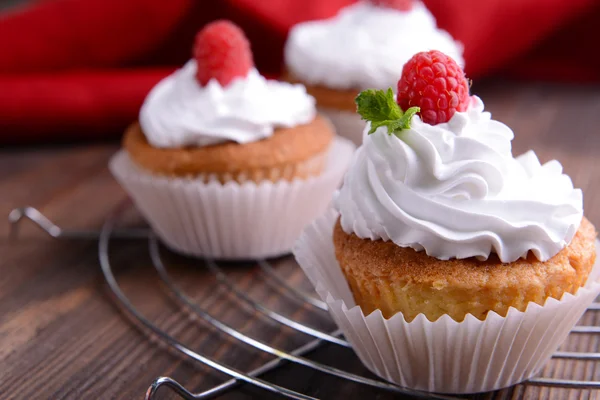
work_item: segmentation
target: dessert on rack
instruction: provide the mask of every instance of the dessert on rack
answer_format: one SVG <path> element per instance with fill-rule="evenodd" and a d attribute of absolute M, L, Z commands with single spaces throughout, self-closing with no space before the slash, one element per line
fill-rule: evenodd
<path fill-rule="evenodd" d="M 356 152 L 335 201 L 336 212 L 330 212 L 307 228 L 294 249 L 297 259 L 326 302 L 336 320 L 364 363 L 378 375 L 404 386 L 436 392 L 467 393 L 492 390 L 518 383 L 538 372 L 599 292 L 595 228 L 583 215 L 582 195 L 556 160 L 541 164 L 533 150 L 516 157 L 511 154 L 512 129 L 493 119 L 480 98 L 469 95 L 469 83 L 457 62 L 438 50 L 417 53 L 405 65 L 395 88 L 362 91 L 356 99 L 358 114 L 366 121 L 365 140 Z"/>
<path fill-rule="evenodd" d="M 514 158 L 511 152 L 512 131 L 505 125 L 492 119 L 479 98 L 469 96 L 468 82 L 459 66 L 449 57 L 437 50 L 418 54 L 405 65 L 395 96 L 391 91 L 364 90 L 357 98 L 358 112 L 368 123 L 368 136 L 355 158 L 336 201 L 340 216 L 334 235 L 336 254 L 356 299 L 366 313 L 379 308 L 387 318 L 400 311 L 409 321 L 422 312 L 432 321 L 447 313 L 459 322 L 468 313 L 483 319 L 491 310 L 504 316 L 510 306 L 523 311 L 531 301 L 543 304 L 547 297 L 559 298 L 565 293 L 575 293 L 585 282 L 595 260 L 595 229 L 583 216 L 581 191 L 575 188 L 557 160 L 541 165 L 533 150 Z"/>
<path fill-rule="evenodd" d="M 337 137 L 331 124 L 316 112 L 314 100 L 302 85 L 268 80 L 255 69 L 249 43 L 241 29 L 229 21 L 216 21 L 204 27 L 197 35 L 192 59 L 181 68 L 161 81 L 150 91 L 140 110 L 139 121 L 128 127 L 123 140 L 124 150 L 110 163 L 114 174 L 133 199 L 154 230 L 169 247 L 187 254 L 217 258 L 240 259 L 274 256 L 288 252 L 304 224 L 309 222 L 325 208 L 348 162 L 352 145 Z M 332 152 L 342 156 L 334 163 L 329 159 Z"/>
<path fill-rule="evenodd" d="M 410 0 L 373 0 L 359 2 L 342 9 L 334 18 L 300 23 L 292 28 L 285 46 L 285 80 L 304 84 L 310 94 L 316 98 L 319 109 L 332 120 L 339 134 L 352 139 L 357 145 L 361 143 L 364 124 L 356 114 L 354 99 L 361 89 L 384 89 L 395 85 L 405 63 L 417 52 L 435 49 L 443 51 L 462 65 L 462 45 L 454 40 L 447 32 L 437 28 L 435 19 L 422 2 Z"/>

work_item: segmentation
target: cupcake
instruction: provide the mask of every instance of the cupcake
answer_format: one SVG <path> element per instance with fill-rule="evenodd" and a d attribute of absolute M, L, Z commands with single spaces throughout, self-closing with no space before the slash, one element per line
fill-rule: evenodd
<path fill-rule="evenodd" d="M 343 9 L 337 15 L 330 19 L 300 23 L 291 29 L 285 48 L 285 79 L 291 82 L 304 84 L 311 95 L 315 97 L 320 111 L 331 119 L 339 134 L 349 138 L 357 144 L 361 144 L 364 123 L 355 112 L 354 98 L 363 89 L 384 89 L 395 85 L 404 64 L 417 52 L 438 49 L 449 55 L 462 65 L 462 45 L 454 40 L 448 33 L 437 28 L 434 17 L 420 1 L 404 0 L 374 0 L 359 2 Z"/>
<path fill-rule="evenodd" d="M 276 256 L 288 252 L 303 227 L 325 209 L 349 161 L 353 145 L 335 136 L 333 128 L 327 120 L 316 113 L 314 101 L 302 85 L 267 80 L 254 68 L 249 43 L 241 30 L 229 21 L 216 21 L 208 25 L 197 34 L 193 57 L 179 70 L 159 82 L 148 94 L 140 110 L 139 121 L 128 127 L 123 140 L 123 149 L 111 160 L 111 170 L 161 239 L 174 250 L 190 255 L 229 259 L 243 259 Z M 331 162 L 330 155 L 336 152 L 336 163 Z"/>
<path fill-rule="evenodd" d="M 335 201 L 336 212 L 326 214 L 307 228 L 295 246 L 295 255 L 365 365 L 379 376 L 408 388 L 447 393 L 472 393 L 494 390 L 521 382 L 538 373 L 600 291 L 600 267 L 596 262 L 596 230 L 583 215 L 581 190 L 575 188 L 556 160 L 541 165 L 533 150 L 514 158 L 511 152 L 512 130 L 494 119 L 477 96 L 469 96 L 468 83 L 461 69 L 453 59 L 437 50 L 415 54 L 404 66 L 395 97 L 392 90 L 364 90 L 356 99 L 359 114 L 367 121 L 364 143 L 356 153 Z"/>

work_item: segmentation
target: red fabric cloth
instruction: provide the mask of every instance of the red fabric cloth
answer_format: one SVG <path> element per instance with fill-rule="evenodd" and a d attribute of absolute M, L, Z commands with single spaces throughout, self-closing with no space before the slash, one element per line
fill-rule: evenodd
<path fill-rule="evenodd" d="M 144 95 L 152 84 L 173 71 L 173 67 L 152 69 L 85 71 L 58 73 L 51 77 L 41 74 L 29 74 L 9 76 L 0 76 L 0 143 L 29 143 L 38 139 L 59 140 L 71 140 L 101 138 L 106 137 L 107 133 L 118 133 L 134 119 Z"/>
<path fill-rule="evenodd" d="M 354 0 L 218 0 L 51 0 L 0 16 L 0 87 L 0 142 L 29 142 L 38 139 L 88 138 L 119 134 L 128 123 L 136 118 L 138 109 L 147 92 L 157 81 L 189 58 L 195 32 L 208 21 L 218 18 L 231 18 L 246 31 L 252 44 L 257 66 L 265 74 L 278 74 L 282 63 L 282 50 L 288 30 L 293 24 L 305 20 L 329 17 Z M 439 25 L 464 44 L 467 75 L 474 79 L 494 72 L 541 79 L 600 80 L 600 55 L 593 51 L 596 25 L 600 18 L 600 2 L 593 0 L 423 0 L 437 18 Z"/>

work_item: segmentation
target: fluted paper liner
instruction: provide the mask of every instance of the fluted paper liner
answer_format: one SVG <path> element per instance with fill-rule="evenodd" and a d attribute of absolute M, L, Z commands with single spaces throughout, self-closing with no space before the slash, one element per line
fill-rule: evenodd
<path fill-rule="evenodd" d="M 250 259 L 272 257 L 288 253 L 304 227 L 327 209 L 333 193 L 340 183 L 355 148 L 348 140 L 336 137 L 328 153 L 326 165 L 322 174 L 305 180 L 250 182 L 238 183 L 233 181 L 222 184 L 216 181 L 204 182 L 200 179 L 155 176 L 135 165 L 124 150 L 118 152 L 110 161 L 110 170 L 133 200 L 139 210 L 163 242 L 172 249 L 185 254 L 223 259 Z"/>
<path fill-rule="evenodd" d="M 378 376 L 404 387 L 438 393 L 473 393 L 490 391 L 514 385 L 535 375 L 550 358 L 600 291 L 600 261 L 596 262 L 585 286 L 579 289 L 575 295 L 567 293 L 559 300 L 549 298 L 543 306 L 531 302 L 524 312 L 511 308 L 505 318 L 491 311 L 483 322 L 469 314 L 463 322 L 457 322 L 446 315 L 431 323 L 422 313 L 410 322 L 406 322 L 401 312 L 386 320 L 378 310 L 365 317 L 360 307 L 356 305 L 348 285 L 335 257 L 332 235 L 337 213 L 331 210 L 307 226 L 294 247 L 294 255 L 322 299 L 327 303 L 330 313 L 365 366 Z"/>
<path fill-rule="evenodd" d="M 359 147 L 363 143 L 363 134 L 366 123 L 356 112 L 336 109 L 319 107 L 318 109 L 319 113 L 326 116 L 333 124 L 338 134 L 350 140 Z"/>

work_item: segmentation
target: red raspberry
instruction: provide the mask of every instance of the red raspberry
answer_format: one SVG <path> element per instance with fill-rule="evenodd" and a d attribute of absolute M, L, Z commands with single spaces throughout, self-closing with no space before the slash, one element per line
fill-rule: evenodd
<path fill-rule="evenodd" d="M 238 26 L 227 20 L 218 20 L 208 24 L 196 34 L 193 54 L 197 64 L 197 70 L 196 77 L 201 85 L 206 85 L 213 77 L 223 86 L 228 85 L 234 78 L 246 76 L 249 70 L 254 66 L 252 53 L 250 49 L 250 45 L 244 33 Z"/>
<path fill-rule="evenodd" d="M 413 0 L 369 0 L 372 4 L 377 6 L 395 9 L 401 11 L 409 11 L 413 8 L 414 2 Z"/>
<path fill-rule="evenodd" d="M 404 111 L 413 106 L 421 107 L 419 114 L 424 122 L 433 125 L 449 121 L 456 111 L 466 111 L 470 100 L 469 93 L 469 85 L 462 69 L 452 58 L 437 50 L 416 53 L 403 67 L 402 74 L 397 86 L 397 102 Z"/>

